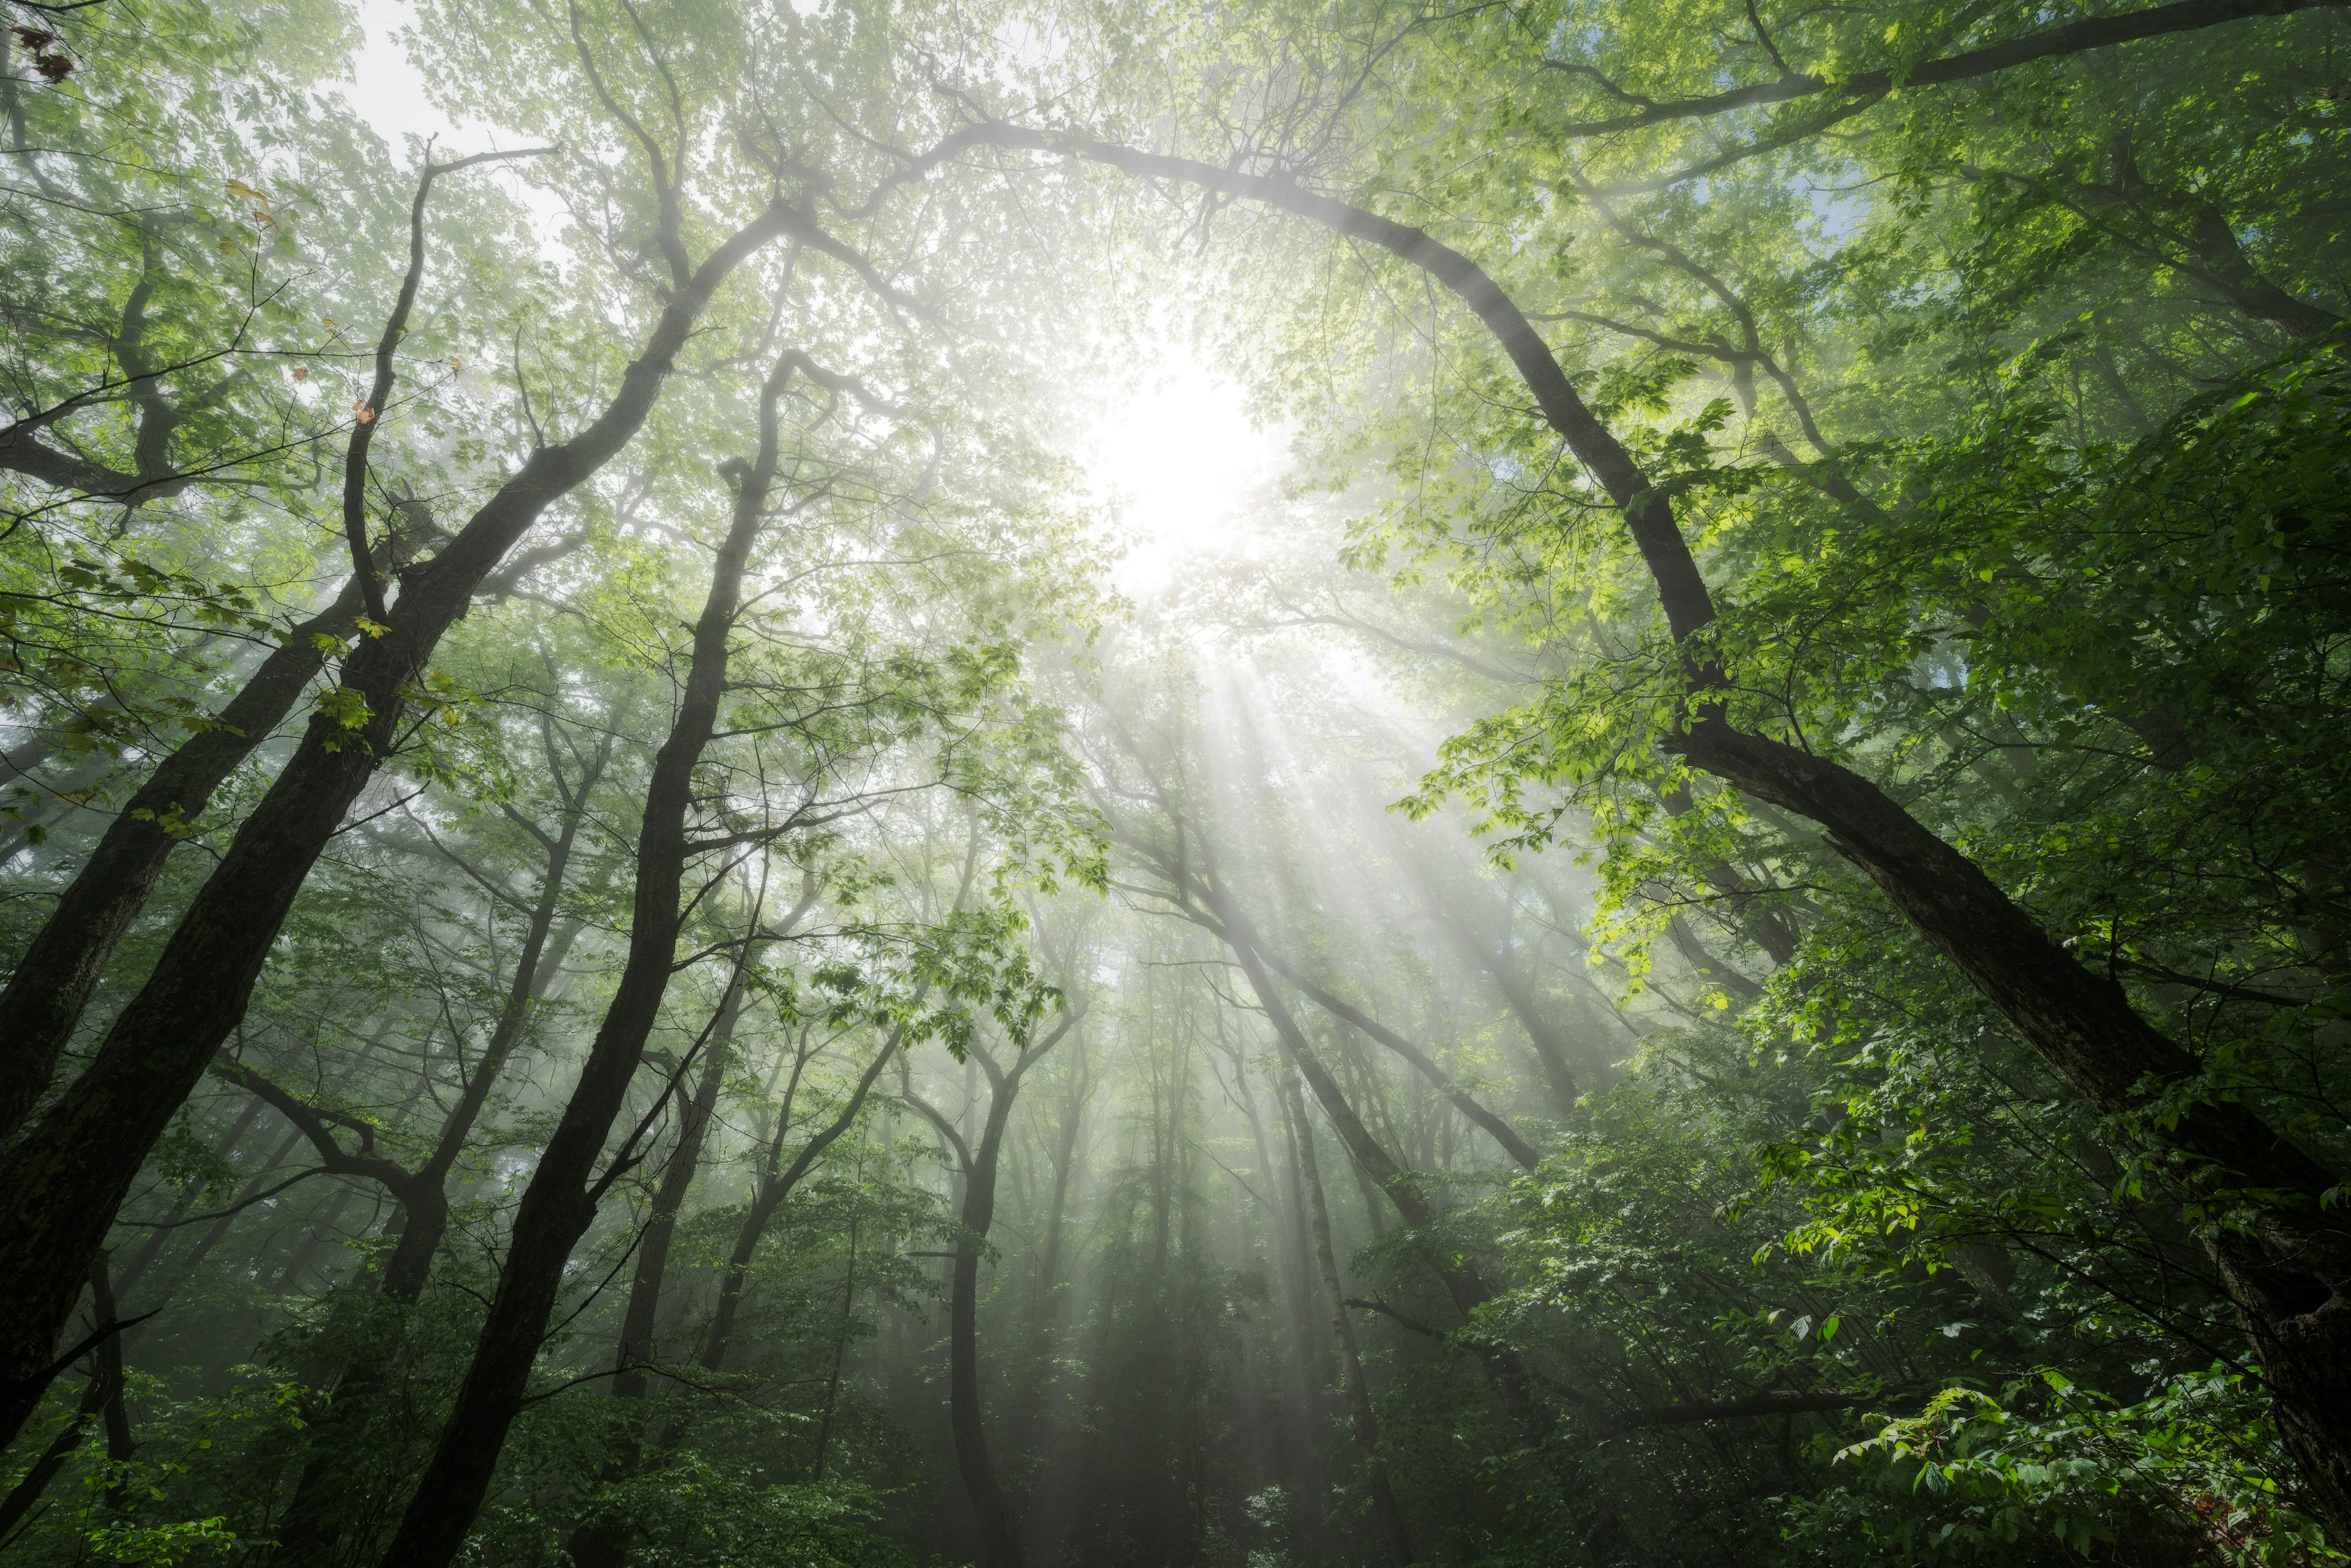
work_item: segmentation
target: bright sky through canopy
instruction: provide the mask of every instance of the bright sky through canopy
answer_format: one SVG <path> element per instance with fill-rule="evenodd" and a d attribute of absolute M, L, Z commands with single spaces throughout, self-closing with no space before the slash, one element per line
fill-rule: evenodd
<path fill-rule="evenodd" d="M 1021 0 L 21 0 L 0 48 L 0 1568 L 2090 1568 L 2351 1566 L 2351 0 L 1528 0 L 1510 6 Z"/>
<path fill-rule="evenodd" d="M 1133 549 L 1117 573 L 1118 587 L 1129 593 L 1149 593 L 1169 583 L 1193 557 L 1246 551 L 1249 540 L 1238 516 L 1251 494 L 1278 477 L 1284 455 L 1283 433 L 1256 428 L 1236 384 L 1205 371 L 1186 347 L 1162 340 L 1129 389 L 1113 395 L 1100 419 L 1082 435 L 1078 452 L 1097 505 L 1106 511 L 1114 505 Z M 434 105 L 397 33 L 413 20 L 400 0 L 382 0 L 365 13 L 366 41 L 355 58 L 350 100 L 357 112 L 394 149 L 405 151 L 407 137 L 438 136 L 437 154 L 455 157 L 528 139 L 472 121 L 454 122 Z M 563 216 L 548 199 L 516 180 L 510 188 L 536 207 L 545 202 L 543 233 L 553 233 Z"/>
<path fill-rule="evenodd" d="M 1258 428 L 1246 411 L 1238 387 L 1203 370 L 1186 349 L 1162 341 L 1155 366 L 1132 391 L 1107 407 L 1080 455 L 1099 501 L 1116 507 L 1134 548 L 1118 571 L 1119 586 L 1129 593 L 1149 592 L 1167 584 L 1196 557 L 1245 552 L 1249 543 L 1242 514 L 1251 494 L 1275 480 L 1281 467 L 1284 443 L 1280 431 Z"/>

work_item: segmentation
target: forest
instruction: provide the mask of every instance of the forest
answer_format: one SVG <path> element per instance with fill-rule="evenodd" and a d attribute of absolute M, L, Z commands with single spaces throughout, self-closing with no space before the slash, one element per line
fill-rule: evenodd
<path fill-rule="evenodd" d="M 0 0 L 0 1568 L 1660 1568 L 1677 1564 L 2318 1565 L 2351 1557 L 2351 0 Z"/>

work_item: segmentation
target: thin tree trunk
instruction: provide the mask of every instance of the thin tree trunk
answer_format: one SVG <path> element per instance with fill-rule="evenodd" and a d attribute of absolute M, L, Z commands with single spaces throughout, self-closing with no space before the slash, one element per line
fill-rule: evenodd
<path fill-rule="evenodd" d="M 303 1133 L 298 1128 L 290 1130 L 265 1158 L 256 1174 L 252 1176 L 185 1256 L 177 1262 L 170 1286 L 163 1292 L 167 1298 L 193 1276 L 213 1249 L 223 1240 L 247 1207 L 256 1197 L 273 1172 L 303 1140 Z"/>
<path fill-rule="evenodd" d="M 968 1166 L 961 1218 L 965 1234 L 957 1239 L 951 1277 L 949 1403 L 959 1469 L 979 1524 L 984 1568 L 1020 1568 L 1022 1558 L 1007 1501 L 987 1448 L 978 1386 L 977 1339 L 977 1292 L 981 1248 L 992 1225 L 1002 1128 L 1008 1115 L 1011 1097 L 1000 1090 L 992 1097 L 987 1124 Z"/>
<path fill-rule="evenodd" d="M 1025 1046 L 1012 1069 L 1004 1071 L 976 1040 L 970 1045 L 967 1060 L 984 1067 L 992 1090 L 977 1147 L 968 1144 L 950 1122 L 925 1102 L 907 1092 L 901 1097 L 931 1122 L 956 1155 L 964 1178 L 960 1218 L 963 1228 L 952 1258 L 949 1311 L 949 1416 L 961 1477 L 979 1529 L 982 1568 L 1021 1568 L 1023 1559 L 1010 1511 L 988 1448 L 978 1384 L 977 1336 L 977 1299 L 980 1253 L 992 1225 L 1003 1134 L 1024 1075 L 1082 1016 L 1081 1008 L 1072 1008 L 1043 1039 Z"/>
<path fill-rule="evenodd" d="M 54 1367 L 57 1342 L 81 1291 L 86 1260 L 99 1246 L 141 1164 L 239 1019 L 298 890 L 350 807 L 399 741 L 410 691 L 484 579 L 548 507 L 602 467 L 636 435 L 710 298 L 738 264 L 771 239 L 809 225 L 779 201 L 723 243 L 676 290 L 603 413 L 569 443 L 538 449 L 446 546 L 407 575 L 384 633 L 363 639 L 341 666 L 342 704 L 315 716 L 298 748 L 191 904 L 141 990 L 118 1015 L 89 1066 L 0 1159 L 0 1443 L 11 1439 L 37 1404 Z M 338 716 L 365 714 L 354 728 Z"/>
<path fill-rule="evenodd" d="M 346 1184 L 329 1202 L 326 1211 L 313 1221 L 308 1232 L 269 1288 L 271 1295 L 284 1295 L 293 1288 L 314 1257 L 328 1245 L 334 1236 L 335 1228 L 355 1196 L 355 1189 Z"/>
<path fill-rule="evenodd" d="M 614 1397 L 642 1400 L 651 1393 L 646 1369 L 651 1364 L 658 1307 L 678 1219 L 699 1167 L 706 1133 L 730 1060 L 732 1040 L 744 998 L 739 969 L 722 1000 L 695 1094 L 685 1110 L 641 1241 L 622 1329 L 613 1392 Z"/>
<path fill-rule="evenodd" d="M 1531 1170 L 1540 1164 L 1539 1155 L 1500 1117 L 1461 1089 L 1436 1061 L 1407 1039 L 1301 975 L 1294 967 L 1253 939 L 1264 965 L 1322 1009 L 1355 1027 L 1366 1036 L 1407 1061 L 1468 1119 L 1481 1128 L 1520 1166 Z M 1564 1086 L 1570 1092 L 1569 1105 L 1573 1107 L 1573 1078 Z"/>
<path fill-rule="evenodd" d="M 1329 1309 L 1353 1435 L 1391 1561 L 1400 1568 L 1414 1561 L 1408 1531 L 1378 1452 L 1378 1427 L 1331 1237 L 1327 1207 L 1312 1140 L 1312 1133 L 1294 1076 L 1287 1071 L 1278 1076 L 1284 1111 L 1291 1124 L 1301 1168 L 1315 1254 Z"/>
<path fill-rule="evenodd" d="M 821 1484 L 837 1412 L 850 1333 L 852 1325 L 861 1210 L 852 1207 L 847 1242 L 847 1255 L 841 1320 L 811 1468 L 810 1484 Z M 855 1179 L 862 1193 L 863 1161 L 861 1152 Z"/>
<path fill-rule="evenodd" d="M 1301 1176 L 1296 1155 L 1294 1133 L 1276 1091 L 1275 1102 L 1282 1157 L 1275 1159 L 1242 1055 L 1236 1053 L 1242 1099 L 1261 1171 L 1270 1188 L 1266 1199 L 1270 1248 L 1275 1251 L 1290 1320 L 1289 1361 L 1296 1397 L 1289 1403 L 1288 1436 L 1297 1497 L 1318 1500 L 1327 1492 L 1328 1480 L 1322 1438 L 1326 1416 L 1327 1380 L 1317 1371 L 1322 1360 L 1313 1302 L 1315 1290 Z M 1322 1536 L 1322 1509 L 1318 1506 L 1302 1510 L 1300 1516 L 1310 1531 L 1306 1556 L 1312 1558 Z"/>
<path fill-rule="evenodd" d="M 693 773 L 716 728 L 747 558 L 761 528 L 778 455 L 777 403 L 792 371 L 788 360 L 762 387 L 758 457 L 740 477 L 730 530 L 716 557 L 709 595 L 695 628 L 691 668 L 674 724 L 656 759 L 646 792 L 628 958 L 580 1075 L 517 1207 L 507 1256 L 472 1361 L 436 1448 L 383 1560 L 384 1568 L 444 1568 L 459 1552 L 488 1489 L 507 1434 L 518 1413 L 573 1248 L 590 1224 L 605 1190 L 633 1161 L 624 1149 L 598 1177 L 596 1167 L 635 1074 L 671 977 L 682 920 L 680 898 L 688 846 L 686 817 L 693 800 Z"/>
<path fill-rule="evenodd" d="M 731 1046 L 743 999 L 743 977 L 752 953 L 747 935 L 710 1027 L 699 1082 L 681 1117 L 679 1128 L 640 1240 L 619 1339 L 611 1395 L 625 1414 L 618 1448 L 603 1469 L 607 1485 L 635 1472 L 643 1459 L 641 1408 L 653 1388 L 647 1371 L 653 1361 L 659 1304 L 679 1217 L 699 1168 L 704 1142 L 730 1061 Z M 626 1519 L 608 1515 L 590 1520 L 573 1531 L 568 1546 L 575 1568 L 621 1568 L 632 1532 Z"/>
<path fill-rule="evenodd" d="M 118 1466 L 128 1463 L 136 1449 L 127 1406 L 126 1331 L 106 1335 L 92 1351 L 97 1376 L 106 1388 L 100 1412 L 110 1461 Z M 103 1250 L 91 1260 L 90 1277 L 94 1317 L 100 1324 L 120 1321 L 110 1275 L 110 1260 Z M 119 1511 L 125 1503 L 125 1487 L 119 1475 L 107 1492 L 110 1506 Z"/>
<path fill-rule="evenodd" d="M 789 1167 L 778 1174 L 774 1171 L 786 1129 L 779 1124 L 769 1155 L 769 1167 L 737 1235 L 722 1282 L 719 1296 L 697 1360 L 704 1371 L 723 1371 L 732 1343 L 749 1267 L 768 1224 L 819 1155 L 853 1124 L 875 1082 L 904 1040 L 904 1024 L 895 1027 L 863 1073 L 846 1104 L 831 1124 L 806 1143 Z M 916 992 L 916 1006 L 924 992 Z"/>
<path fill-rule="evenodd" d="M 1428 886 L 1432 912 L 1463 956 L 1494 983 L 1526 1034 L 1540 1066 L 1556 1114 L 1564 1117 L 1573 1115 L 1580 1092 L 1568 1061 L 1565 1043 L 1542 1010 L 1513 964 L 1506 932 L 1498 946 L 1489 933 L 1474 932 L 1448 904 L 1432 880 Z"/>
<path fill-rule="evenodd" d="M 0 1502 L 0 1551 L 5 1551 L 16 1531 L 86 1437 L 93 1418 L 100 1419 L 109 1434 L 111 1458 L 127 1458 L 127 1453 L 112 1452 L 118 1428 L 122 1444 L 129 1445 L 128 1417 L 122 1403 L 125 1371 L 120 1333 L 116 1333 L 91 1351 L 89 1375 L 76 1414 Z M 99 1325 L 117 1320 L 118 1308 L 110 1273 L 110 1260 L 104 1252 L 93 1258 L 90 1274 L 94 1317 Z"/>

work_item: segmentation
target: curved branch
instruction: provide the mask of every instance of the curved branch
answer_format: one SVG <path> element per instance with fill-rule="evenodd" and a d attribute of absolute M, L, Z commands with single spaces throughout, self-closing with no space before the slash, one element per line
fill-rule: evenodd
<path fill-rule="evenodd" d="M 1655 583 L 1677 641 L 1686 640 L 1715 618 L 1713 601 L 1666 497 L 1653 488 L 1634 457 L 1578 396 L 1548 345 L 1519 307 L 1479 265 L 1425 232 L 1306 189 L 1289 178 L 1250 174 L 1190 159 L 1149 152 L 1078 136 L 988 121 L 951 136 L 909 167 L 931 167 L 974 145 L 1043 152 L 1100 163 L 1139 178 L 1177 182 L 1304 216 L 1349 237 L 1373 244 L 1419 268 L 1456 295 L 1484 324 L 1520 373 L 1547 423 L 1625 514 L 1629 531 Z"/>
<path fill-rule="evenodd" d="M 369 449 L 387 407 L 395 378 L 394 353 L 407 331 L 407 323 L 420 287 L 424 264 L 424 213 L 434 183 L 438 177 L 490 162 L 545 155 L 558 151 L 551 147 L 482 152 L 438 165 L 433 162 L 428 141 L 424 165 L 412 204 L 410 215 L 410 254 L 407 270 L 375 352 L 373 379 L 369 395 L 358 410 L 346 456 L 342 508 L 348 543 L 369 616 L 378 623 L 386 620 L 388 612 L 366 538 L 365 495 Z"/>
<path fill-rule="evenodd" d="M 310 1104 L 247 1066 L 230 1058 L 221 1056 L 213 1065 L 215 1075 L 246 1091 L 271 1106 L 305 1136 L 320 1157 L 323 1171 L 376 1181 L 396 1196 L 404 1196 L 417 1178 L 403 1166 L 372 1150 L 373 1128 L 357 1119 Z M 346 1151 L 332 1135 L 333 1122 L 350 1126 L 360 1134 L 362 1148 L 357 1152 Z M 304 1172 L 295 1181 L 318 1172 Z"/>
<path fill-rule="evenodd" d="M 1874 99 L 1900 88 L 1939 85 L 1993 74 L 2040 59 L 2060 57 L 2150 37 L 2198 30 L 2246 19 L 2351 5 L 2351 0 L 2182 0 L 2129 14 L 2090 18 L 1932 60 L 1862 73 L 1834 81 L 1809 74 L 1784 74 L 1776 80 L 1704 96 L 1660 101 L 1630 93 L 1582 62 L 1542 61 L 1548 70 L 1590 77 L 1618 99 L 1640 106 L 1628 114 L 1568 124 L 1559 133 L 1571 139 L 1606 135 L 1674 120 L 1712 117 L 1741 109 L 1790 101 L 1818 95 Z"/>

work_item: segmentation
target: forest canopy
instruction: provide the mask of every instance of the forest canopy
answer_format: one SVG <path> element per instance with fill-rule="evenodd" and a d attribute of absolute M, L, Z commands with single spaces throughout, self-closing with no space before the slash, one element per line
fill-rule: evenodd
<path fill-rule="evenodd" d="M 2323 1564 L 2351 1553 L 2351 10 L 2344 0 L 1523 0 L 1453 7 L 1406 0 L 0 0 L 0 1563 L 304 1568 L 1604 1568 L 1656 1564 Z"/>

